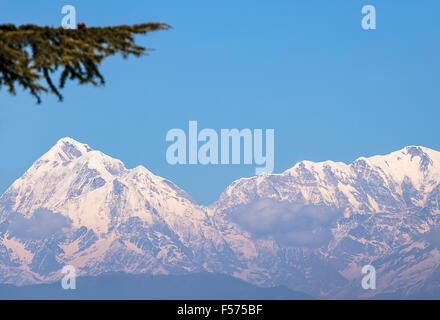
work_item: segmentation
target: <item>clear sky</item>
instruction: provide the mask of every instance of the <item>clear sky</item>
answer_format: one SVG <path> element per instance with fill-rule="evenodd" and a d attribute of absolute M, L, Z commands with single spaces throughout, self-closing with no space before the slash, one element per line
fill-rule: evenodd
<path fill-rule="evenodd" d="M 0 194 L 60 138 L 68 136 L 123 161 L 128 168 L 143 165 L 153 172 L 174 182 L 186 191 L 199 203 L 208 204 L 215 201 L 224 188 L 237 178 L 254 175 L 254 166 L 245 165 L 207 166 L 198 165 L 172 166 L 166 162 L 165 153 L 169 144 L 165 140 L 166 132 L 173 128 L 187 129 L 189 120 L 197 120 L 200 128 L 271 128 L 275 129 L 275 173 L 280 173 L 302 160 L 330 160 L 350 162 L 358 157 L 389 153 L 408 145 L 420 145 L 440 150 L 439 120 L 440 116 L 440 1 L 422 0 L 246 1 L 128 1 L 48 1 L 0 0 L 0 23 L 33 24 L 60 26 L 62 17 L 61 9 L 64 4 L 73 4 L 77 10 L 78 20 L 96 26 L 150 22 L 165 22 L 173 26 L 173 30 L 154 33 L 138 38 L 139 43 L 157 49 L 149 57 L 124 59 L 114 56 L 103 63 L 102 70 L 107 82 L 103 89 L 69 83 L 63 93 L 66 101 L 60 103 L 53 96 L 44 96 L 40 106 L 27 94 L 9 95 L 4 88 L 0 88 Z M 377 30 L 364 31 L 361 27 L 361 7 L 374 4 L 377 11 Z"/>

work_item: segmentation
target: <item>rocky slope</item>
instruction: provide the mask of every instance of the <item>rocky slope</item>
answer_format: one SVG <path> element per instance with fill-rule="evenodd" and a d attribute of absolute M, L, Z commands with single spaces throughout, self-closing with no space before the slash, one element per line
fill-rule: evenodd
<path fill-rule="evenodd" d="M 60 278 L 62 265 L 70 264 L 76 266 L 80 275 L 92 276 L 107 272 L 174 274 L 205 271 L 228 274 L 264 286 L 282 285 L 323 298 L 366 297 L 381 294 L 392 294 L 404 297 L 438 292 L 438 282 L 434 281 L 440 265 L 440 153 L 424 147 L 411 146 L 384 156 L 357 159 L 350 165 L 328 161 L 319 163 L 303 161 L 281 174 L 265 175 L 241 179 L 232 183 L 211 207 L 199 206 L 183 191 L 173 184 L 142 167 L 127 170 L 123 163 L 70 138 L 63 138 L 43 156 L 0 197 L 0 282 L 19 285 L 54 281 Z M 375 266 L 377 273 L 377 290 L 361 289 L 362 267 L 367 264 Z"/>

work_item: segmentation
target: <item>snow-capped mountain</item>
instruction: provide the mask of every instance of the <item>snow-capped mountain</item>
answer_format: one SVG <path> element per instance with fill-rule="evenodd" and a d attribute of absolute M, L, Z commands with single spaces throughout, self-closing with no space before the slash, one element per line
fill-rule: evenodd
<path fill-rule="evenodd" d="M 106 271 L 144 272 L 159 273 L 196 271 L 203 269 L 217 271 L 217 260 L 229 259 L 227 246 L 220 232 L 210 222 L 204 209 L 196 205 L 187 194 L 170 182 L 153 174 L 141 166 L 128 170 L 122 163 L 71 139 L 67 138 L 61 140 L 48 152 L 35 162 L 33 166 L 5 192 L 0 199 L 1 261 L 3 265 L 0 276 L 4 282 L 27 283 L 35 281 L 49 281 L 59 277 L 59 269 L 67 263 L 76 266 L 81 274 L 96 274 Z"/>
<path fill-rule="evenodd" d="M 424 147 L 411 146 L 387 155 L 358 159 L 349 165 L 330 161 L 318 163 L 303 161 L 283 173 L 244 178 L 232 183 L 214 204 L 208 207 L 199 206 L 183 191 L 169 181 L 153 174 L 142 166 L 127 170 L 123 163 L 70 138 L 63 138 L 45 154 L 0 197 L 0 283 L 25 284 L 54 281 L 62 277 L 60 270 L 66 264 L 75 265 L 80 275 L 97 275 L 105 272 L 120 271 L 129 273 L 174 274 L 203 271 L 229 274 L 262 286 L 283 285 L 323 298 L 364 297 L 383 294 L 392 294 L 402 297 L 418 296 L 437 291 L 440 283 L 436 277 L 440 271 L 440 153 Z M 375 265 L 377 272 L 377 290 L 361 289 L 362 267 L 367 264 Z"/>
<path fill-rule="evenodd" d="M 330 161 L 318 163 L 303 161 L 283 173 L 240 179 L 227 188 L 211 209 L 226 219 L 238 222 L 244 229 L 252 232 L 257 244 L 271 237 L 279 248 L 288 269 L 300 272 L 300 280 L 308 279 L 305 283 L 280 273 L 280 281 L 301 290 L 327 297 L 366 296 L 382 293 L 392 293 L 402 297 L 418 294 L 429 278 L 440 272 L 440 200 L 440 153 L 424 147 L 411 146 L 384 156 L 358 159 L 349 165 Z M 367 291 L 361 289 L 362 267 L 368 264 L 375 266 L 377 271 L 377 290 Z"/>
<path fill-rule="evenodd" d="M 438 192 L 440 177 L 440 153 L 430 149 L 422 147 L 411 146 L 385 156 L 376 156 L 369 158 L 361 157 L 349 165 L 339 162 L 328 161 L 316 163 L 309 161 L 303 161 L 281 174 L 240 179 L 227 188 L 215 206 L 228 206 L 250 202 L 256 197 L 275 199 L 281 201 L 298 202 L 305 204 L 332 206 L 346 209 L 345 216 L 355 213 L 380 212 L 384 211 L 397 212 L 410 208 L 424 208 L 427 204 L 434 205 L 432 197 Z"/>

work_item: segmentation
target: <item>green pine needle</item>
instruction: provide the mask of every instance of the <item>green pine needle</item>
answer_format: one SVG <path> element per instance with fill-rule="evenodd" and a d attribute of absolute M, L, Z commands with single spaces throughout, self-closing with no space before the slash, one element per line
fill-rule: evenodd
<path fill-rule="evenodd" d="M 130 55 L 138 57 L 145 54 L 148 49 L 135 44 L 134 38 L 135 34 L 144 34 L 154 31 L 171 29 L 169 25 L 161 23 L 146 23 L 129 26 L 125 25 L 106 27 L 91 27 L 84 30 L 76 29 L 55 28 L 46 26 L 27 25 L 17 26 L 10 24 L 0 25 L 0 90 L 4 85 L 12 95 L 16 95 L 16 85 L 21 86 L 37 99 L 37 103 L 41 103 L 41 93 L 54 93 L 60 100 L 64 99 L 59 91 L 64 87 L 67 80 L 78 80 L 80 84 L 90 83 L 96 86 L 104 83 L 104 78 L 98 68 L 104 58 L 120 53 L 125 58 Z M 50 76 L 60 68 L 62 70 L 58 84 L 54 84 Z"/>

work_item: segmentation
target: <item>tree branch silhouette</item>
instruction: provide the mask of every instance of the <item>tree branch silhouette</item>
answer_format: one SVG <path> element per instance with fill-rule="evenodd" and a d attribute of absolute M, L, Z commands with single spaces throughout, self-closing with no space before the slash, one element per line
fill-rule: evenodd
<path fill-rule="evenodd" d="M 68 80 L 76 80 L 81 84 L 103 85 L 105 80 L 99 69 L 100 64 L 105 58 L 119 53 L 126 59 L 130 54 L 139 57 L 146 54 L 151 50 L 136 44 L 134 38 L 138 34 L 144 35 L 150 32 L 171 29 L 169 25 L 162 23 L 144 23 L 130 26 L 126 25 L 103 27 L 86 27 L 83 23 L 79 29 L 55 28 L 47 26 L 26 25 L 18 26 L 11 24 L 0 25 L 0 91 L 4 85 L 12 95 L 16 95 L 16 86 L 21 86 L 37 99 L 37 103 L 41 103 L 41 93 L 55 94 L 61 102 L 63 98 L 60 92 Z M 61 71 L 57 86 L 53 82 L 51 76 L 59 70 Z"/>

